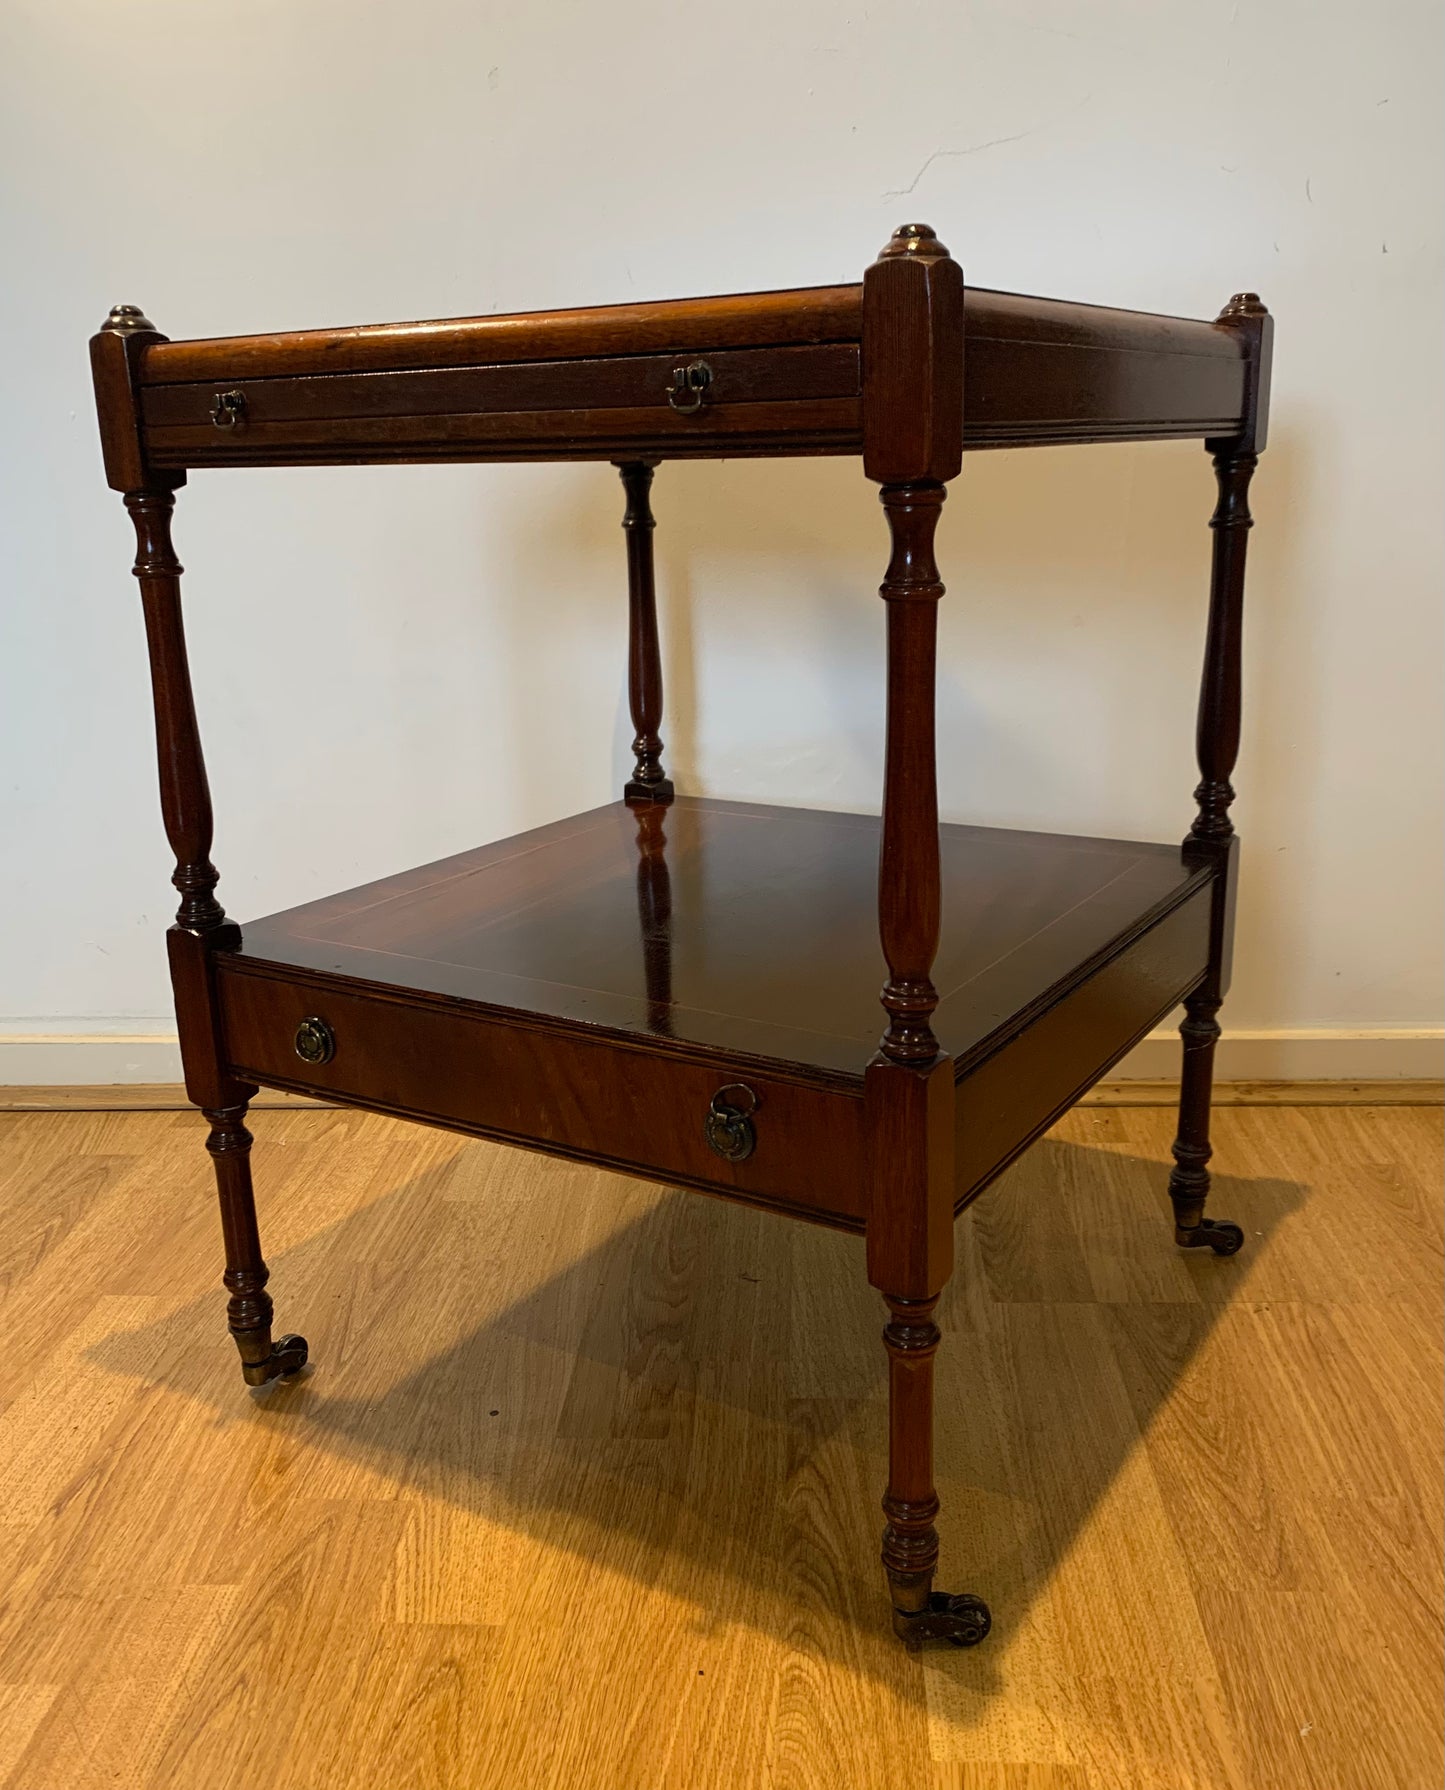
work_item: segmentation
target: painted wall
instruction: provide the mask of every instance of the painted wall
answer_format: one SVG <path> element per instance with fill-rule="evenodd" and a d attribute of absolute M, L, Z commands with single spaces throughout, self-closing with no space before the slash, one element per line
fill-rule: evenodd
<path fill-rule="evenodd" d="M 1 22 L 6 341 L 3 841 L 0 1015 L 12 1036 L 169 1031 L 162 937 L 173 902 L 157 807 L 129 526 L 101 477 L 84 344 L 113 301 L 137 302 L 173 337 L 852 280 L 901 220 L 932 221 L 975 283 L 1204 316 L 1252 286 L 1278 315 L 1273 442 L 1256 482 L 1245 733 L 1236 817 L 1246 844 L 1232 1027 L 1357 1041 L 1327 1072 L 1372 1073 L 1361 1033 L 1417 1042 L 1440 1016 L 1440 9 L 1429 0 L 1183 6 L 1134 0 L 698 6 L 262 0 L 10 0 Z M 626 763 L 621 497 L 609 468 L 459 468 L 197 474 L 178 507 L 194 673 L 213 777 L 223 900 L 242 919 L 610 799 Z M 946 817 L 1171 839 L 1188 823 L 1212 478 L 1198 446 L 982 454 L 969 460 L 944 515 L 940 756 Z M 654 492 L 667 667 L 669 760 L 685 790 L 876 808 L 881 768 L 882 516 L 854 461 L 663 467 Z M 0 1080 L 63 1078 L 57 1059 L 17 1048 Z"/>

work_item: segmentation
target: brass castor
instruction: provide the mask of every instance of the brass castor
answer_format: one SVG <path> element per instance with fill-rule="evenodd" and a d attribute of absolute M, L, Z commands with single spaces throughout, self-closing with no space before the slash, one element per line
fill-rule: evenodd
<path fill-rule="evenodd" d="M 1234 1222 L 1204 1218 L 1193 1229 L 1176 1228 L 1176 1243 L 1185 1248 L 1210 1247 L 1218 1256 L 1231 1256 L 1241 1249 L 1245 1240 L 1242 1228 Z"/>
<path fill-rule="evenodd" d="M 259 1362 L 242 1362 L 242 1371 L 245 1382 L 252 1387 L 261 1387 L 277 1379 L 295 1375 L 306 1366 L 308 1359 L 308 1344 L 303 1336 L 288 1333 L 276 1340 L 267 1356 Z"/>
<path fill-rule="evenodd" d="M 985 1639 L 991 1629 L 991 1614 L 983 1600 L 973 1595 L 931 1592 L 927 1608 L 919 1612 L 893 1611 L 893 1629 L 911 1653 L 919 1651 L 927 1640 L 947 1641 L 958 1647 L 972 1647 Z"/>

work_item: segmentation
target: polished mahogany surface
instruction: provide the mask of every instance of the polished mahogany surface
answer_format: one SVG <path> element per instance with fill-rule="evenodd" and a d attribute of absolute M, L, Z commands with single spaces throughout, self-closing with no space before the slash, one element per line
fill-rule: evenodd
<path fill-rule="evenodd" d="M 878 990 L 886 974 L 875 922 L 880 822 L 872 817 L 680 797 L 669 807 L 630 808 L 619 803 L 243 926 L 242 963 L 265 962 L 846 1075 L 860 1075 L 878 1045 Z M 947 825 L 942 833 L 943 937 L 934 975 L 941 995 L 935 1026 L 944 1049 L 963 1061 L 1018 1024 L 1207 882 L 1209 873 L 1183 865 L 1178 847 Z"/>
<path fill-rule="evenodd" d="M 231 465 L 859 453 L 869 433 L 864 412 L 900 423 L 925 413 L 916 384 L 928 359 L 921 346 L 942 324 L 930 303 L 911 309 L 905 277 L 899 318 L 875 306 L 871 334 L 861 285 L 193 341 L 168 341 L 149 325 L 130 328 L 130 384 L 116 398 L 138 402 L 141 439 L 152 470 Z M 937 347 L 948 390 L 937 393 L 967 449 L 1069 442 L 1224 436 L 1237 432 L 1248 405 L 1249 354 L 1239 331 L 1226 325 L 960 286 L 955 317 Z M 674 378 L 689 362 L 706 366 L 707 382 L 701 401 L 673 402 Z M 891 360 L 897 389 L 863 390 L 870 354 L 875 374 Z M 905 315 L 923 332 L 915 341 L 900 324 Z M 113 452 L 112 482 L 127 483 Z"/>

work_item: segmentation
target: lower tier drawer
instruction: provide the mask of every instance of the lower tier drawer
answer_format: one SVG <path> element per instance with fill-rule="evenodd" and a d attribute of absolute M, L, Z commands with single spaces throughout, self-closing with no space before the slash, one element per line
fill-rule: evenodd
<path fill-rule="evenodd" d="M 242 1078 L 430 1120 L 562 1155 L 602 1162 L 642 1176 L 707 1188 L 858 1228 L 863 1212 L 862 1094 L 771 1079 L 624 1043 L 414 1001 L 386 990 L 362 991 L 252 968 L 222 955 L 217 961 L 221 1024 L 230 1068 Z"/>
<path fill-rule="evenodd" d="M 996 1045 L 975 1064 L 964 1063 L 958 1079 L 955 1109 L 957 1148 L 956 1188 L 960 1205 L 973 1197 L 1182 1000 L 1199 982 L 1207 970 L 1213 885 L 1207 883 L 1014 1037 Z"/>

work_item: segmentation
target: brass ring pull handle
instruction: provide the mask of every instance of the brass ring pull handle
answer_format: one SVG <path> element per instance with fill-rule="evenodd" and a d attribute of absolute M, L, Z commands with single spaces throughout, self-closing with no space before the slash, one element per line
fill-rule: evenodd
<path fill-rule="evenodd" d="M 706 1141 L 715 1154 L 728 1161 L 739 1162 L 751 1156 L 756 1146 L 756 1135 L 751 1115 L 757 1111 L 758 1099 L 754 1092 L 744 1084 L 731 1084 L 721 1089 L 713 1096 L 704 1123 Z"/>
<path fill-rule="evenodd" d="M 667 393 L 668 402 L 673 409 L 682 414 L 694 414 L 701 408 L 713 378 L 712 369 L 704 360 L 695 360 L 686 365 L 674 367 Z"/>
<path fill-rule="evenodd" d="M 215 402 L 209 413 L 214 426 L 219 430 L 230 431 L 242 426 L 245 422 L 246 400 L 244 393 L 238 389 L 218 393 Z"/>
<path fill-rule="evenodd" d="M 295 1054 L 308 1065 L 318 1066 L 331 1060 L 335 1053 L 335 1037 L 329 1025 L 319 1017 L 312 1016 L 303 1019 L 297 1027 L 294 1039 Z"/>

